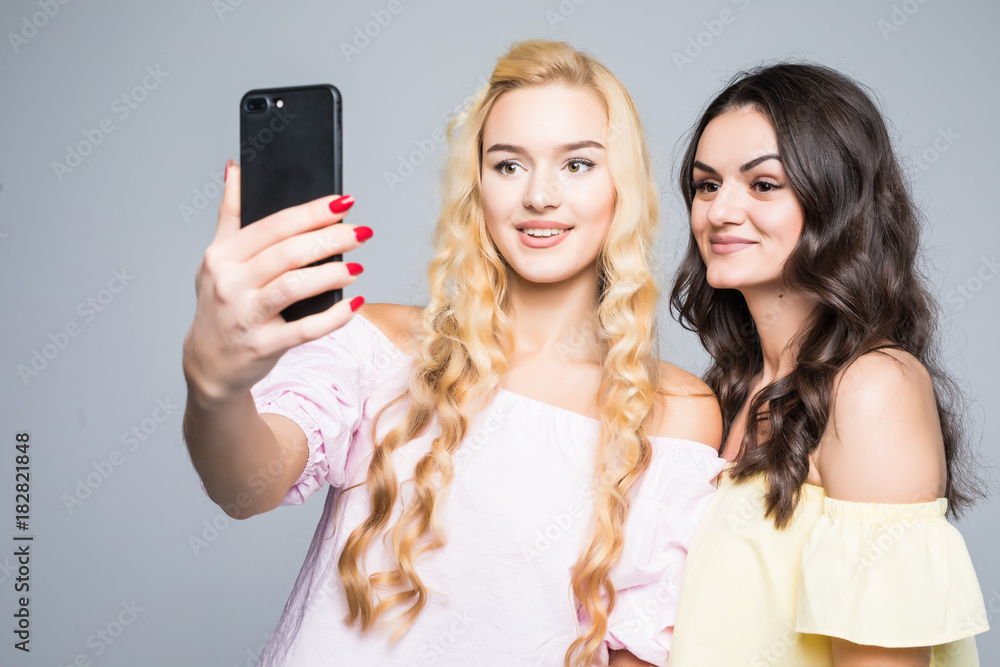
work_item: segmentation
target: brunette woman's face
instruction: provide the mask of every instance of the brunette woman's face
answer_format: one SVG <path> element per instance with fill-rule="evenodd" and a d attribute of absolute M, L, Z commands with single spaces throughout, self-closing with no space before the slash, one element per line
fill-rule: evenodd
<path fill-rule="evenodd" d="M 557 85 L 518 88 L 497 98 L 484 126 L 481 180 L 487 228 L 494 242 L 512 270 L 529 282 L 552 283 L 567 280 L 589 270 L 596 274 L 596 261 L 611 223 L 616 195 L 607 163 L 607 114 L 599 98 L 591 90 Z"/>
<path fill-rule="evenodd" d="M 692 176 L 695 192 L 691 208 L 691 225 L 693 234 L 707 268 L 707 281 L 712 287 L 723 289 L 783 288 L 782 271 L 785 262 L 801 236 L 804 217 L 802 207 L 789 185 L 778 150 L 777 138 L 770 122 L 754 109 L 738 109 L 718 115 L 707 125 L 698 143 Z"/>

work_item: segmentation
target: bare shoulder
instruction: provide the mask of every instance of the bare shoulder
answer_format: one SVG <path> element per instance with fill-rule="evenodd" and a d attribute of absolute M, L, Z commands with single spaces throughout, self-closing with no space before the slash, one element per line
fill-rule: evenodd
<path fill-rule="evenodd" d="M 424 311 L 424 307 L 385 303 L 369 304 L 365 303 L 357 312 L 379 329 L 396 347 L 412 356 L 416 356 L 419 351 L 418 337 L 422 329 L 422 323 Z"/>
<path fill-rule="evenodd" d="M 718 401 L 709 386 L 695 375 L 667 362 L 661 362 L 660 390 L 655 411 L 653 425 L 649 432 L 654 435 L 697 441 L 718 449 L 721 443 L 722 433 L 722 420 Z"/>
<path fill-rule="evenodd" d="M 926 368 L 912 355 L 901 350 L 884 349 L 865 354 L 844 369 L 836 380 L 829 421 L 816 455 L 817 466 L 827 494 L 833 498 L 862 502 L 907 503 L 932 500 L 943 493 L 946 480 L 946 468 L 943 443 L 932 379 Z"/>

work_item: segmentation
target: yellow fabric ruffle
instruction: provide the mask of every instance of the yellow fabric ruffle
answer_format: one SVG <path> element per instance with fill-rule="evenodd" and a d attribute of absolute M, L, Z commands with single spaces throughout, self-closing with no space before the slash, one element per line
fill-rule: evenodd
<path fill-rule="evenodd" d="M 937 646 L 955 642 L 988 630 L 986 610 L 968 550 L 960 533 L 946 521 L 947 499 L 911 504 L 880 504 L 843 501 L 824 497 L 823 511 L 808 536 L 803 549 L 798 590 L 796 632 L 841 638 L 859 644 L 889 647 Z"/>

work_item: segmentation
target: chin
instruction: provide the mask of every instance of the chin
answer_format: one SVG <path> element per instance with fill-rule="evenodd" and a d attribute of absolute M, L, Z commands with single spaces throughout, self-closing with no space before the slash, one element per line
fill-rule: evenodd
<path fill-rule="evenodd" d="M 706 273 L 706 280 L 711 287 L 715 289 L 739 289 L 747 284 L 745 280 L 733 275 L 729 272 L 708 269 Z"/>
<path fill-rule="evenodd" d="M 536 264 L 535 266 L 519 267 L 514 265 L 510 265 L 510 270 L 522 280 L 529 283 L 542 284 L 553 284 L 562 282 L 573 278 L 579 275 L 582 270 L 580 267 L 559 267 L 547 266 L 543 268 Z"/>

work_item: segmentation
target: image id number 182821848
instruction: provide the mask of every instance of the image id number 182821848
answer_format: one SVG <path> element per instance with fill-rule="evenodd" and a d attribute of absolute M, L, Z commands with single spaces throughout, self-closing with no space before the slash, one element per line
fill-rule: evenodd
<path fill-rule="evenodd" d="M 28 433 L 17 433 L 15 439 L 15 475 L 14 479 L 15 491 L 15 527 L 18 532 L 13 537 L 13 550 L 18 574 L 13 581 L 16 604 L 16 610 L 13 615 L 14 623 L 15 649 L 30 652 L 30 616 L 29 605 L 30 579 L 30 549 L 33 537 L 28 534 L 30 517 L 30 437 Z"/>

